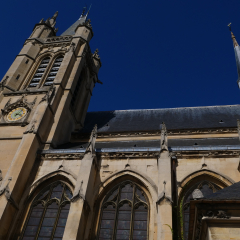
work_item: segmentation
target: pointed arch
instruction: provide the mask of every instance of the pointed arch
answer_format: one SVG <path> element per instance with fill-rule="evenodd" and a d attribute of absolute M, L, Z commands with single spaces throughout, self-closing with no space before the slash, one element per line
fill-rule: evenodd
<path fill-rule="evenodd" d="M 144 173 L 138 170 L 128 167 L 128 169 L 126 169 L 115 172 L 106 178 L 95 190 L 96 191 L 100 190 L 100 192 L 110 184 L 115 181 L 116 181 L 120 178 L 125 177 L 128 175 L 133 178 L 134 178 L 138 181 L 141 181 L 151 194 L 151 197 L 154 197 L 154 193 L 155 193 L 157 197 L 157 187 L 153 180 L 148 176 Z"/>
<path fill-rule="evenodd" d="M 55 177 L 59 177 L 58 178 L 63 180 L 64 181 L 69 182 L 69 183 L 72 187 L 72 191 L 75 186 L 77 178 L 77 176 L 73 173 L 69 171 L 68 170 L 63 168 L 64 169 L 59 169 L 46 174 L 34 181 L 30 187 L 29 194 L 29 198 L 35 190 L 40 185 L 44 183 L 44 182 L 53 181 L 51 180 Z"/>
<path fill-rule="evenodd" d="M 65 228 L 68 215 L 70 207 L 70 200 L 72 197 L 72 192 L 65 182 L 59 180 L 49 184 L 40 190 L 40 191 L 33 199 L 33 200 L 29 206 L 29 208 L 21 233 L 20 239 L 31 239 L 40 238 L 52 240 L 55 239 L 62 239 Z"/>
<path fill-rule="evenodd" d="M 61 67 L 61 64 L 63 61 L 65 53 L 61 52 L 58 52 L 54 57 L 51 62 L 50 67 L 50 68 L 47 73 L 47 77 L 44 79 L 44 83 L 43 86 L 48 86 L 52 85 L 55 79 L 60 67 Z"/>
<path fill-rule="evenodd" d="M 143 191 L 145 195 L 148 200 L 149 212 L 149 220 L 148 225 L 149 229 L 153 229 L 156 221 L 154 214 L 156 210 L 157 192 L 157 188 L 154 182 L 148 177 L 144 174 L 142 174 L 138 171 L 131 169 L 126 169 L 121 171 L 116 172 L 107 178 L 99 185 L 95 188 L 93 196 L 95 196 L 94 207 L 94 211 L 93 209 L 94 214 L 92 224 L 92 229 L 96 229 L 92 233 L 93 238 L 98 236 L 99 226 L 101 219 L 101 209 L 109 192 L 117 186 L 118 186 L 125 182 L 131 182 L 137 186 Z M 150 231 L 147 239 L 152 239 L 154 232 Z"/>
<path fill-rule="evenodd" d="M 142 239 L 148 240 L 148 233 L 149 211 L 149 202 L 147 197 L 145 193 L 138 184 L 129 180 L 119 183 L 110 190 L 105 196 L 103 201 L 101 205 L 100 220 L 98 225 L 97 240 L 107 239 L 111 239 L 114 235 L 118 239 L 129 239 L 130 236 L 135 237 L 141 236 L 141 240 Z"/>
<path fill-rule="evenodd" d="M 189 202 L 192 197 L 192 193 L 196 188 L 202 191 L 204 195 L 208 195 L 233 184 L 234 182 L 233 180 L 223 175 L 211 170 L 207 169 L 202 169 L 202 170 L 194 172 L 190 174 L 184 178 L 179 183 L 180 190 L 179 193 L 178 203 L 179 223 L 179 227 L 180 231 L 179 234 L 182 240 L 188 240 L 189 212 Z"/>
<path fill-rule="evenodd" d="M 192 173 L 191 173 L 185 177 L 180 181 L 180 184 L 181 188 L 182 188 L 191 181 L 191 180 L 197 178 L 195 177 L 205 176 L 203 175 L 208 176 L 214 179 L 215 179 L 215 181 L 219 182 L 220 186 L 229 186 L 236 182 L 235 181 L 228 177 L 223 174 L 217 172 L 212 170 L 206 169 L 201 169 L 203 170 L 196 171 Z"/>

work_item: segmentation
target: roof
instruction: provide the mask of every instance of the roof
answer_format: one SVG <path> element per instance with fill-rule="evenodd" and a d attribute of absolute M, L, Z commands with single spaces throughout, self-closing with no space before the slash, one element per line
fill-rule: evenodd
<path fill-rule="evenodd" d="M 169 148 L 171 149 L 175 147 L 183 147 L 192 146 L 196 147 L 196 149 L 206 146 L 234 146 L 239 145 L 239 139 L 237 138 L 212 138 L 210 139 L 169 139 L 168 142 Z M 133 141 L 116 141 L 96 142 L 96 149 L 112 148 L 113 149 L 134 148 L 160 148 L 160 137 L 159 135 L 159 140 L 155 140 Z M 86 148 L 88 144 L 88 142 L 76 142 L 72 143 L 68 143 L 58 146 L 58 149 L 77 149 Z"/>
<path fill-rule="evenodd" d="M 216 192 L 205 197 L 205 199 L 210 200 L 240 200 L 240 182 L 237 182 L 230 186 Z"/>
<path fill-rule="evenodd" d="M 168 132 L 169 130 L 188 129 L 198 129 L 221 128 L 237 128 L 237 119 L 240 119 L 240 105 L 226 105 L 224 106 L 193 107 L 179 108 L 155 109 L 129 110 L 118 110 L 112 111 L 92 112 L 88 112 L 85 119 L 84 128 L 80 131 L 83 133 L 91 132 L 95 124 L 98 124 L 98 133 L 123 132 L 150 131 L 155 131 L 160 129 L 160 123 L 165 122 Z"/>
<path fill-rule="evenodd" d="M 86 19 L 85 18 L 81 18 L 79 19 L 73 24 L 65 31 L 61 34 L 61 36 L 70 35 L 74 35 L 75 33 L 75 31 L 78 26 L 79 25 L 84 23 Z"/>

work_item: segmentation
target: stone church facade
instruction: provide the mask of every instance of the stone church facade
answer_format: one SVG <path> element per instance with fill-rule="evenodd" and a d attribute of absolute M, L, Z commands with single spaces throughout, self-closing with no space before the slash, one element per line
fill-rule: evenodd
<path fill-rule="evenodd" d="M 98 78 L 98 72 L 101 66 L 98 50 L 92 51 L 90 47 L 90 41 L 93 36 L 91 22 L 87 18 L 88 13 L 83 12 L 80 18 L 60 36 L 56 36 L 57 30 L 55 26 L 58 13 L 46 21 L 42 19 L 34 28 L 32 34 L 25 42 L 22 49 L 0 83 L 0 239 L 35 240 L 63 239 L 68 240 L 118 240 L 127 239 L 136 240 L 205 239 L 240 239 L 240 192 L 240 164 L 239 160 L 240 150 L 239 140 L 240 136 L 240 105 L 162 109 L 132 110 L 97 112 L 87 112 L 94 85 L 102 82 Z M 240 77 L 240 48 L 232 33 L 238 72 Z"/>

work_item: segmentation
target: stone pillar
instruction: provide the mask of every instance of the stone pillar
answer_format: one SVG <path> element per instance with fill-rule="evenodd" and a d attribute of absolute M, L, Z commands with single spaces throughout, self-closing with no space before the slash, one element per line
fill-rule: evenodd
<path fill-rule="evenodd" d="M 31 121 L 23 135 L 21 142 L 13 158 L 10 166 L 1 184 L 0 189 L 0 239 L 6 239 L 6 235 L 8 232 L 9 227 L 12 223 L 12 220 L 15 214 L 18 209 L 18 204 L 20 201 L 23 193 L 25 189 L 26 183 L 29 177 L 34 163 L 35 163 L 36 155 L 37 150 L 41 147 L 40 139 L 44 138 L 44 133 L 46 132 L 47 124 L 41 126 L 40 128 L 40 123 L 43 123 L 42 119 L 45 115 L 48 104 L 45 100 L 38 105 Z"/>
<path fill-rule="evenodd" d="M 167 133 L 165 124 L 163 123 L 161 126 L 161 149 L 160 154 L 158 160 L 158 198 L 157 202 L 158 218 L 158 240 L 171 240 L 173 236 L 172 235 L 172 187 L 171 178 L 172 180 L 171 173 L 171 158 L 168 149 L 167 142 Z"/>
<path fill-rule="evenodd" d="M 84 211 L 84 206 L 89 206 L 87 202 L 86 197 L 92 189 L 92 173 L 92 169 L 95 156 L 96 156 L 95 151 L 95 143 L 97 136 L 97 126 L 95 126 L 90 137 L 89 143 L 84 156 L 81 162 L 80 170 L 79 171 L 77 181 L 71 202 L 71 205 L 63 237 L 63 240 L 70 240 L 83 239 L 83 235 L 85 228 L 86 221 Z"/>
<path fill-rule="evenodd" d="M 83 236 L 77 236 L 80 232 L 80 228 L 85 225 L 84 220 L 84 204 L 88 205 L 87 200 L 85 199 L 89 185 L 91 173 L 94 157 L 91 153 L 87 153 L 89 154 L 85 154 L 84 158 L 82 159 L 80 168 L 74 192 L 70 209 L 66 226 L 64 233 L 63 240 L 70 240 L 83 239 Z"/>

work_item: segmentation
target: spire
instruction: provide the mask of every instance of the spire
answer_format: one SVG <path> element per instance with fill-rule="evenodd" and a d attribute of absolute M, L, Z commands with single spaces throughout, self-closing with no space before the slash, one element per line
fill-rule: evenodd
<path fill-rule="evenodd" d="M 240 48 L 235 36 L 232 31 L 231 26 L 231 22 L 228 26 L 231 33 L 231 37 L 233 41 L 233 43 L 235 55 L 236 62 L 238 75 L 238 79 L 237 81 L 239 89 L 240 87 Z"/>
<path fill-rule="evenodd" d="M 71 26 L 63 33 L 62 32 L 61 36 L 70 35 L 74 35 L 75 33 L 76 28 L 80 25 L 84 25 L 86 23 L 90 25 L 90 22 L 87 21 L 87 19 L 89 12 L 91 8 L 91 5 L 89 9 L 86 13 L 87 7 L 84 7 L 81 15 L 79 19 Z"/>

